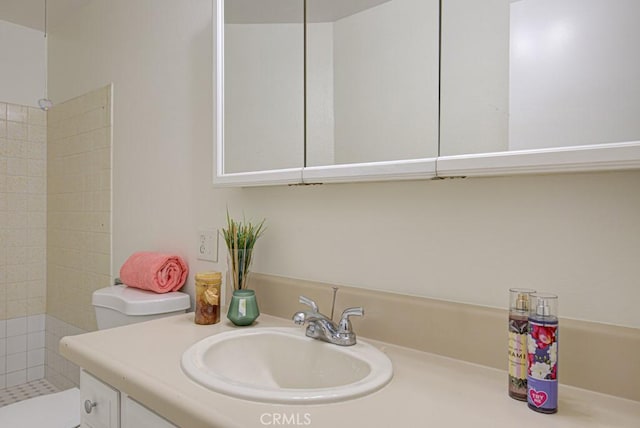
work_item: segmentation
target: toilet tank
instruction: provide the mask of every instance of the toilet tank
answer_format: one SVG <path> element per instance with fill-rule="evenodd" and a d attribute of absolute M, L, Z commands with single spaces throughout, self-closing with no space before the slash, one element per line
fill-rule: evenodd
<path fill-rule="evenodd" d="M 100 330 L 154 319 L 184 313 L 190 306 L 190 298 L 188 294 L 180 292 L 172 292 L 161 294 L 122 285 L 115 285 L 94 291 L 92 298 L 92 303 L 95 309 L 98 328 Z"/>

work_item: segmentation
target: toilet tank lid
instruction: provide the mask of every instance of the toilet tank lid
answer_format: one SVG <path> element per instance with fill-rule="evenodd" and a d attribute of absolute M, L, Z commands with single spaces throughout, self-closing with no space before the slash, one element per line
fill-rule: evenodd
<path fill-rule="evenodd" d="M 125 286 L 126 285 L 114 285 L 95 291 L 92 296 L 92 304 L 95 306 L 109 308 L 128 315 L 146 315 L 166 313 L 184 310 L 188 309 L 190 305 L 190 298 L 188 294 L 181 292 L 172 292 L 161 294 Z"/>

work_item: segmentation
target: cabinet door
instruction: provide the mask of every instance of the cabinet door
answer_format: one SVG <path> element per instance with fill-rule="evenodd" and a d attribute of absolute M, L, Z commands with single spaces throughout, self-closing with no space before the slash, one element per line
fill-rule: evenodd
<path fill-rule="evenodd" d="M 300 0 L 217 0 L 217 153 L 217 165 L 216 184 L 231 185 L 235 182 L 264 180 L 288 183 L 300 183 L 304 158 L 304 2 Z"/>
<path fill-rule="evenodd" d="M 119 414 L 120 410 L 119 401 L 119 392 L 115 389 L 86 372 L 82 369 L 80 378 L 81 402 L 81 427 L 86 428 L 120 428 Z"/>
<path fill-rule="evenodd" d="M 122 428 L 177 428 L 177 427 L 160 416 L 148 409 L 128 396 L 123 399 L 123 409 Z"/>
<path fill-rule="evenodd" d="M 640 28 L 635 21 L 640 12 L 640 2 L 632 0 L 609 1 L 605 0 L 488 0 L 481 2 L 473 0 L 450 0 L 442 2 L 440 152 L 437 175 L 444 176 L 500 175 L 504 174 L 626 169 L 639 168 L 640 157 L 640 81 L 637 77 L 640 73 Z"/>
<path fill-rule="evenodd" d="M 369 181 L 426 178 L 435 177 L 435 158 L 438 154 L 439 72 L 439 0 L 216 0 L 217 95 L 216 172 L 214 183 L 219 186 L 256 186 L 261 185 Z"/>

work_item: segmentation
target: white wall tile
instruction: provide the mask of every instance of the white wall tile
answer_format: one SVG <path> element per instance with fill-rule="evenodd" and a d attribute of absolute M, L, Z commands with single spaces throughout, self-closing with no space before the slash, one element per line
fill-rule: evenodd
<path fill-rule="evenodd" d="M 52 351 L 56 350 L 58 346 L 59 342 L 59 338 L 53 334 L 48 331 L 45 334 L 45 348 Z"/>
<path fill-rule="evenodd" d="M 7 388 L 25 383 L 26 383 L 26 369 L 18 371 L 14 372 L 8 373 L 6 375 L 6 386 Z"/>
<path fill-rule="evenodd" d="M 6 337 L 6 320 L 0 320 L 0 339 Z M 2 355 L 1 352 L 0 355 Z"/>
<path fill-rule="evenodd" d="M 27 351 L 41 348 L 45 348 L 45 331 L 38 331 L 40 332 L 28 333 L 27 336 Z"/>
<path fill-rule="evenodd" d="M 45 366 L 54 368 L 53 367 L 53 360 L 55 357 L 55 351 L 51 349 L 45 348 Z"/>
<path fill-rule="evenodd" d="M 28 351 L 27 350 L 27 335 L 21 335 L 19 336 L 14 336 L 6 338 L 6 351 L 7 355 L 24 352 Z"/>
<path fill-rule="evenodd" d="M 0 375 L 2 375 L 6 374 L 6 356 L 4 355 L 0 355 Z"/>
<path fill-rule="evenodd" d="M 1 338 L 0 341 L 0 357 L 2 357 L 6 355 L 7 353 L 7 347 L 6 340 L 5 338 Z"/>
<path fill-rule="evenodd" d="M 26 317 L 17 317 L 19 318 L 8 319 L 6 325 L 7 337 L 15 336 L 20 335 L 25 335 L 27 332 L 27 321 Z"/>
<path fill-rule="evenodd" d="M 59 388 L 66 388 L 79 385 L 79 367 L 59 355 L 58 350 L 59 339 L 64 336 L 85 333 L 86 331 L 60 320 L 55 317 L 47 314 L 45 317 L 46 322 L 45 343 L 46 347 L 44 351 L 45 363 L 45 376 L 47 380 Z"/>
<path fill-rule="evenodd" d="M 57 331 L 58 319 L 48 314 L 45 314 L 45 319 L 46 329 L 47 333 L 49 333 L 53 335 L 57 335 L 56 333 Z"/>
<path fill-rule="evenodd" d="M 30 382 L 36 380 L 41 379 L 45 377 L 45 368 L 44 364 L 39 366 L 31 367 L 27 368 L 27 382 Z"/>
<path fill-rule="evenodd" d="M 1 373 L 0 374 L 0 389 L 2 389 L 6 388 L 6 375 Z"/>
<path fill-rule="evenodd" d="M 39 349 L 31 350 L 27 352 L 27 356 L 26 360 L 27 368 L 43 365 L 45 364 L 45 351 L 44 347 Z"/>
<path fill-rule="evenodd" d="M 45 353 L 45 364 L 56 372 L 61 373 L 63 372 L 64 364 L 64 359 L 57 352 L 48 350 Z"/>
<path fill-rule="evenodd" d="M 21 352 L 16 354 L 10 354 L 6 356 L 6 372 L 8 373 L 15 372 L 21 370 L 25 370 L 27 367 L 27 352 Z"/>

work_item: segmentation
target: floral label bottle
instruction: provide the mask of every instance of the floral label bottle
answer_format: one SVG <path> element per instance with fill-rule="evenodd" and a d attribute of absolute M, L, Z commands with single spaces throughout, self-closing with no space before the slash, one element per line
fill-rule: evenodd
<path fill-rule="evenodd" d="M 510 397 L 522 401 L 527 401 L 527 340 L 530 296 L 536 290 L 516 288 L 511 288 L 510 293 L 509 320 L 508 329 L 508 373 L 509 379 L 508 392 Z"/>
<path fill-rule="evenodd" d="M 529 333 L 527 343 L 527 399 L 529 407 L 533 410 L 543 413 L 556 413 L 558 405 L 558 320 L 555 309 L 557 305 L 557 296 L 551 295 L 533 294 L 532 312 L 529 319 Z"/>

